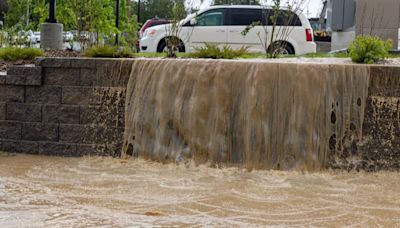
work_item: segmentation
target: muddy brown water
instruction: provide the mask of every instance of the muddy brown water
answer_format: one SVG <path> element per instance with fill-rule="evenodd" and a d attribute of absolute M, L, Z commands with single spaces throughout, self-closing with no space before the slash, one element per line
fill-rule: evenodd
<path fill-rule="evenodd" d="M 271 63 L 246 61 L 182 60 L 136 60 L 132 67 L 132 72 L 127 88 L 125 119 L 124 148 L 123 153 L 158 161 L 180 161 L 190 157 L 198 164 L 209 162 L 216 164 L 226 164 L 231 163 L 244 165 L 248 168 L 289 170 L 294 169 L 318 170 L 341 163 L 340 155 L 346 151 L 356 142 L 362 141 L 362 130 L 369 83 L 369 68 L 359 65 L 315 64 Z M 356 156 L 351 159 L 357 162 L 361 159 Z"/>
<path fill-rule="evenodd" d="M 290 226 L 321 226 L 326 227 L 355 226 L 360 227 L 373 226 L 400 227 L 400 173 L 383 172 L 373 173 L 322 172 L 310 173 L 275 171 L 248 171 L 237 168 L 210 168 L 205 165 L 197 166 L 155 163 L 139 159 L 125 160 L 101 157 L 65 158 L 18 155 L 13 157 L 0 157 L 0 227 L 112 227 L 149 226 L 178 227 L 183 226 L 256 227 L 269 225 Z"/>

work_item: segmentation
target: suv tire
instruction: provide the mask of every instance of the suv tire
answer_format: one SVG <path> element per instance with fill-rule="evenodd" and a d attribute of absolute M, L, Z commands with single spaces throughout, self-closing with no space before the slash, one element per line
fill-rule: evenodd
<path fill-rule="evenodd" d="M 166 52 L 166 43 L 165 39 L 166 38 L 162 39 L 159 43 L 157 47 L 157 51 L 158 53 L 165 52 Z M 179 39 L 180 45 L 179 43 L 178 50 L 176 51 L 181 52 L 185 52 L 185 48 L 183 42 L 180 40 Z"/>

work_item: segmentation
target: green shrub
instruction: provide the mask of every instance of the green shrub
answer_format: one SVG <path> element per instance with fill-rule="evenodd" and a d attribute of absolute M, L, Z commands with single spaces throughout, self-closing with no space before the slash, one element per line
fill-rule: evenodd
<path fill-rule="evenodd" d="M 370 64 L 375 63 L 388 57 L 389 56 L 389 52 L 392 48 L 392 41 L 390 40 L 384 41 L 377 37 L 361 35 L 356 37 L 354 41 L 350 45 L 348 51 L 351 58 L 353 62 Z"/>
<path fill-rule="evenodd" d="M 220 48 L 217 46 L 218 45 L 205 43 L 205 47 L 200 48 L 196 48 L 194 53 L 190 54 L 189 57 L 196 58 L 202 58 L 223 59 L 232 59 L 240 57 L 240 56 L 248 54 L 247 49 L 249 48 L 247 47 L 243 47 L 238 50 L 234 50 L 229 47 L 229 46 L 225 45 L 224 47 Z"/>
<path fill-rule="evenodd" d="M 41 56 L 45 55 L 44 54 L 43 50 L 35 48 L 23 48 L 9 47 L 7 48 L 0 48 L 0 59 L 7 61 L 27 60 L 32 60 L 37 57 Z"/>
<path fill-rule="evenodd" d="M 86 57 L 109 58 L 133 58 L 134 54 L 132 50 L 128 48 L 124 48 L 120 49 L 116 47 L 112 46 L 106 46 L 100 45 L 98 46 L 94 46 L 86 50 L 84 54 Z"/>
<path fill-rule="evenodd" d="M 120 49 L 117 53 L 118 58 L 133 58 L 135 55 L 133 51 L 129 48 L 125 48 L 127 47 Z"/>
<path fill-rule="evenodd" d="M 117 52 L 118 51 L 116 47 L 110 46 L 106 46 L 100 45 L 98 46 L 94 46 L 90 48 L 87 49 L 84 54 L 87 57 L 96 57 L 100 58 L 103 57 L 108 58 L 106 57 L 114 58 Z"/>

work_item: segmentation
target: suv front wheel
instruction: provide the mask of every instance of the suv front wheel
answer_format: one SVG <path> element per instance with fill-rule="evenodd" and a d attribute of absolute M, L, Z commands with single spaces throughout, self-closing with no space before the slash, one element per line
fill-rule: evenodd
<path fill-rule="evenodd" d="M 183 43 L 179 38 L 173 37 L 171 42 L 175 43 L 174 47 L 175 51 L 180 52 L 185 52 L 185 47 Z M 157 47 L 157 52 L 167 52 L 167 38 L 163 38 L 159 43 Z"/>

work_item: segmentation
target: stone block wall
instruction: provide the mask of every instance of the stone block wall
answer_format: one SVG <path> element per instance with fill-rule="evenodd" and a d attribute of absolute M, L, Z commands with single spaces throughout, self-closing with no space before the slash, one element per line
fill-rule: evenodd
<path fill-rule="evenodd" d="M 0 75 L 0 151 L 50 155 L 72 156 L 93 155 L 104 155 L 119 156 L 121 151 L 124 129 L 124 116 L 126 88 L 135 60 L 113 59 L 42 58 L 37 60 L 36 64 L 31 66 L 15 66 L 10 68 L 6 75 Z M 330 168 L 350 169 L 354 168 L 368 170 L 400 170 L 400 66 L 365 65 L 370 69 L 368 95 L 365 101 L 365 112 L 361 139 L 350 142 L 348 138 L 339 139 L 345 147 L 340 155 L 340 163 L 331 163 Z M 355 129 L 345 129 L 349 132 Z"/>
<path fill-rule="evenodd" d="M 126 85 L 131 71 L 132 61 L 101 59 L 69 59 L 45 58 L 37 60 L 35 66 L 14 66 L 9 69 L 6 75 L 0 75 L 0 151 L 5 151 L 35 154 L 71 156 L 92 155 L 104 155 L 119 156 L 124 128 L 124 108 Z"/>
<path fill-rule="evenodd" d="M 363 169 L 372 171 L 384 169 L 393 170 L 400 170 L 400 67 L 382 66 L 371 66 L 370 82 L 367 103 L 365 113 L 363 128 L 363 141 L 360 146 L 359 151 L 361 158 Z"/>

